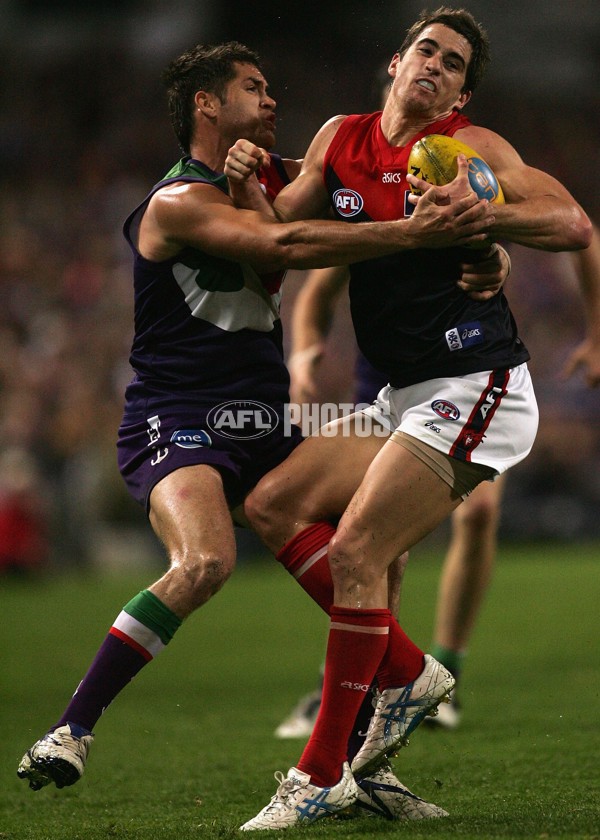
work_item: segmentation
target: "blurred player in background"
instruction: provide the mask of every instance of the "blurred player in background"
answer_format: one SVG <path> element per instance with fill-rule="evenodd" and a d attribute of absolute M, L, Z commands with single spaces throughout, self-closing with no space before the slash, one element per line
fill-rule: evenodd
<path fill-rule="evenodd" d="M 505 476 L 494 481 L 481 483 L 451 516 L 451 536 L 441 573 L 430 654 L 448 669 L 458 683 L 470 641 L 494 567 L 497 550 L 497 538 Z M 319 368 L 327 351 L 326 339 L 333 320 L 337 299 L 347 288 L 350 273 L 343 267 L 311 270 L 303 281 L 295 300 L 291 320 L 291 345 L 288 366 L 291 375 L 290 396 L 292 404 L 313 403 L 322 398 L 319 382 Z M 571 257 L 585 303 L 586 338 L 572 353 L 565 364 L 563 375 L 569 376 L 581 367 L 588 386 L 595 387 L 600 383 L 600 232 L 595 227 L 590 248 L 571 253 Z M 307 738 L 312 731 L 319 709 L 322 691 L 322 672 L 314 690 L 303 697 L 275 731 L 277 738 Z M 355 403 L 371 403 L 386 383 L 385 378 L 359 352 L 355 368 L 356 389 Z M 426 723 L 453 730 L 460 724 L 461 710 L 455 687 L 449 703 L 440 704 L 438 715 L 426 718 Z"/>
<path fill-rule="evenodd" d="M 227 150 L 239 136 L 247 136 L 269 150 L 275 142 L 275 100 L 269 95 L 257 54 L 234 42 L 217 46 L 197 46 L 171 62 L 165 73 L 172 124 L 184 155 L 125 221 L 124 233 L 134 256 L 135 333 L 130 359 L 135 375 L 127 389 L 118 442 L 119 468 L 130 493 L 143 507 L 170 560 L 168 572 L 123 607 L 61 717 L 23 757 L 17 772 L 35 791 L 53 782 L 60 788 L 80 780 L 98 719 L 123 688 L 168 644 L 185 618 L 211 598 L 231 575 L 236 560 L 233 517 L 243 517 L 239 506 L 252 486 L 292 451 L 300 441 L 300 430 L 285 425 L 289 378 L 283 359 L 279 302 L 284 269 L 353 262 L 367 254 L 388 254 L 403 248 L 481 242 L 493 218 L 485 202 L 465 193 L 464 183 L 452 191 L 456 204 L 425 198 L 410 219 L 350 228 L 339 221 L 280 224 L 268 214 L 234 208 L 223 171 Z M 298 172 L 298 163 L 273 156 L 270 167 L 259 175 L 261 190 L 271 198 Z M 440 810 L 415 798 L 394 777 L 395 793 L 421 816 L 439 815 Z M 266 405 L 273 429 L 264 436 L 265 415 L 247 408 Z M 232 402 L 240 407 L 236 418 L 220 408 Z M 336 499 L 338 513 L 346 506 L 351 494 Z M 347 478 L 357 487 L 366 466 L 354 475 Z"/>
<path fill-rule="evenodd" d="M 526 364 L 528 357 L 503 294 L 478 303 L 457 294 L 456 279 L 463 258 L 459 248 L 443 252 L 421 249 L 351 265 L 351 309 L 359 346 L 371 364 L 386 374 L 389 383 L 371 409 L 331 425 L 334 432 L 308 438 L 249 495 L 245 510 L 264 542 L 301 578 L 327 555 L 334 586 L 322 700 L 317 721 L 297 767 L 292 767 L 265 809 L 242 826 L 242 830 L 281 829 L 343 810 L 359 796 L 355 777 L 374 774 L 455 685 L 450 672 L 411 641 L 388 610 L 388 569 L 393 560 L 433 530 L 484 480 L 492 480 L 528 455 L 537 431 L 537 406 Z M 467 11 L 444 8 L 419 18 L 390 62 L 392 89 L 382 113 L 336 117 L 326 123 L 310 145 L 298 178 L 280 193 L 273 205 L 280 219 L 287 221 L 327 213 L 330 207 L 350 225 L 371 218 L 396 218 L 409 211 L 411 187 L 442 198 L 445 191 L 407 174 L 408 155 L 416 139 L 432 132 L 455 137 L 481 153 L 502 184 L 507 203 L 495 206 L 490 236 L 546 250 L 576 250 L 590 245 L 591 227 L 586 215 L 562 185 L 545 173 L 526 166 L 512 146 L 497 134 L 473 124 L 461 114 L 490 57 L 486 34 Z M 332 483 L 356 462 L 360 436 L 343 435 L 344 429 L 373 417 L 395 429 L 374 460 L 336 528 L 305 518 L 306 503 L 316 485 Z M 239 185 L 235 198 L 251 205 L 261 195 L 252 174 L 266 159 L 265 151 L 241 139 L 230 151 L 225 170 Z M 381 692 L 363 745 L 350 767 L 347 761 L 348 736 L 365 693 L 376 677 Z M 464 328 L 467 345 L 452 339 Z"/>

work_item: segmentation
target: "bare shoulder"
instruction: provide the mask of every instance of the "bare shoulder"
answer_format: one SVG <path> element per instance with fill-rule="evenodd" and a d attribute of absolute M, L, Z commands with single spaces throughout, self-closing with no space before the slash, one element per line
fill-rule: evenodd
<path fill-rule="evenodd" d="M 201 182 L 176 182 L 160 188 L 152 197 L 149 204 L 161 208 L 165 211 L 172 209 L 186 208 L 190 205 L 195 207 L 202 204 L 225 203 L 231 204 L 229 196 L 213 184 Z"/>
<path fill-rule="evenodd" d="M 147 218 L 154 218 L 158 224 L 165 227 L 165 229 L 176 228 L 182 220 L 192 214 L 196 216 L 210 210 L 216 204 L 232 205 L 229 196 L 213 185 L 199 182 L 188 183 L 178 182 L 164 187 L 157 191 L 150 200 L 146 213 Z"/>
<path fill-rule="evenodd" d="M 336 115 L 325 122 L 317 134 L 315 139 L 319 138 L 329 144 L 337 132 L 341 125 L 347 117 L 347 115 Z"/>
<path fill-rule="evenodd" d="M 457 131 L 455 137 L 477 151 L 491 168 L 502 186 L 507 204 L 518 202 L 531 198 L 546 196 L 556 197 L 573 202 L 572 198 L 564 186 L 552 175 L 526 163 L 509 141 L 490 129 L 474 125 Z"/>
<path fill-rule="evenodd" d="M 524 165 L 522 158 L 514 147 L 504 138 L 496 132 L 481 126 L 472 125 L 456 132 L 455 137 L 479 153 L 484 160 L 494 169 L 504 166 Z"/>
<path fill-rule="evenodd" d="M 302 159 L 298 160 L 294 159 L 282 158 L 282 162 L 286 172 L 291 182 L 296 179 L 301 169 L 302 163 Z"/>
<path fill-rule="evenodd" d="M 154 260 L 166 259 L 178 252 L 187 241 L 190 227 L 196 225 L 211 214 L 218 205 L 232 206 L 229 196 L 210 184 L 175 182 L 159 189 L 150 199 L 140 225 L 138 249 L 146 258 Z"/>
<path fill-rule="evenodd" d="M 303 162 L 302 171 L 303 174 L 310 169 L 320 172 L 322 168 L 326 153 L 331 143 L 341 124 L 346 117 L 343 115 L 338 115 L 325 122 L 313 139 L 308 149 Z"/>
<path fill-rule="evenodd" d="M 310 145 L 306 155 L 305 160 L 314 157 L 323 157 L 333 138 L 337 132 L 340 126 L 346 117 L 343 115 L 338 115 L 328 120 L 318 131 Z"/>

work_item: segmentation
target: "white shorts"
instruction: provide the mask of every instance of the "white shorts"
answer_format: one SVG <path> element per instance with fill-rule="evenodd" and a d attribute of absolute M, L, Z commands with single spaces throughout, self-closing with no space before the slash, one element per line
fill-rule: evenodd
<path fill-rule="evenodd" d="M 388 385 L 380 391 L 373 405 L 364 409 L 364 413 L 373 417 L 392 431 L 398 429 L 449 456 L 466 462 L 488 466 L 500 474 L 524 459 L 532 448 L 537 431 L 539 415 L 531 378 L 526 363 L 509 370 L 485 371 L 458 377 L 434 379 L 403 388 L 394 388 Z"/>

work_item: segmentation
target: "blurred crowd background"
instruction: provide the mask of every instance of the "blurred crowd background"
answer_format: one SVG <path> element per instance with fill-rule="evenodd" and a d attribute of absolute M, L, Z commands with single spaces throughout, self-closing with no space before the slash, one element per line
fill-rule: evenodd
<path fill-rule="evenodd" d="M 194 43 L 239 39 L 260 52 L 278 109 L 278 152 L 300 158 L 318 127 L 333 114 L 372 111 L 378 106 L 382 69 L 401 42 L 404 32 L 426 3 L 396 0 L 248 4 L 181 0 L 111 0 L 90 5 L 72 0 L 0 0 L 0 349 L 0 569 L 132 564 L 160 556 L 144 515 L 128 497 L 116 468 L 115 441 L 124 388 L 130 377 L 128 355 L 132 332 L 131 258 L 121 234 L 122 220 L 180 155 L 168 119 L 160 72 L 170 59 Z M 464 3 L 484 24 L 492 39 L 493 67 L 465 113 L 510 139 L 528 163 L 540 166 L 560 178 L 600 224 L 600 4 L 595 0 L 478 1 Z M 571 258 L 515 247 L 508 293 L 523 337 L 533 356 L 531 366 L 541 409 L 540 434 L 530 458 L 511 473 L 500 539 L 600 538 L 600 438 L 597 420 L 600 393 L 588 390 L 579 376 L 564 382 L 559 376 L 563 361 L 584 335 L 584 312 Z M 324 399 L 350 401 L 355 347 L 345 304 L 331 336 L 322 378 Z M 288 278 L 283 314 L 286 324 L 302 274 L 293 271 Z"/>

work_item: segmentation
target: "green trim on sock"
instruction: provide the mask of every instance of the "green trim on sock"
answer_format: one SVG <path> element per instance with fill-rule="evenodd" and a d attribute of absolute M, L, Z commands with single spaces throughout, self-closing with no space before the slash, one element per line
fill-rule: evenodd
<path fill-rule="evenodd" d="M 429 651 L 430 655 L 437 660 L 448 669 L 453 676 L 457 678 L 461 671 L 464 659 L 466 655 L 466 651 L 457 651 L 449 649 L 438 644 L 434 644 Z"/>
<path fill-rule="evenodd" d="M 123 607 L 123 611 L 127 613 L 155 633 L 166 646 L 183 622 L 172 611 L 149 590 L 143 590 L 133 598 Z"/>

